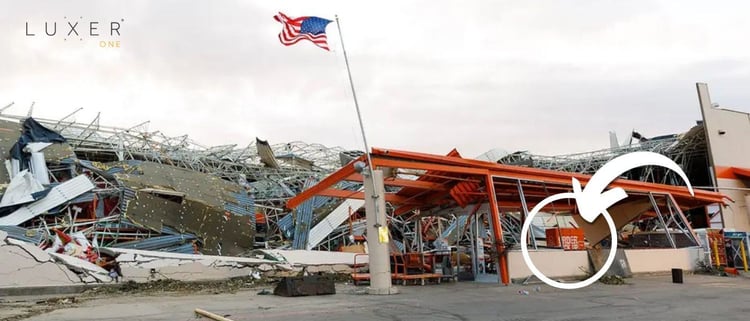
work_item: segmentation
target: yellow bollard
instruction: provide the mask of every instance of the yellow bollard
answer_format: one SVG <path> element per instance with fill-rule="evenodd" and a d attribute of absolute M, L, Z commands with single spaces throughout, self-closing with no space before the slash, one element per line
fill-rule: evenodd
<path fill-rule="evenodd" d="M 720 268 L 720 260 L 719 256 L 718 247 L 717 243 L 718 243 L 716 239 L 713 239 L 713 251 L 715 255 L 715 259 L 716 267 L 719 268 Z"/>
<path fill-rule="evenodd" d="M 745 239 L 742 239 L 740 242 L 740 251 L 742 258 L 745 272 L 748 272 L 748 265 L 745 247 L 744 245 L 745 241 Z"/>

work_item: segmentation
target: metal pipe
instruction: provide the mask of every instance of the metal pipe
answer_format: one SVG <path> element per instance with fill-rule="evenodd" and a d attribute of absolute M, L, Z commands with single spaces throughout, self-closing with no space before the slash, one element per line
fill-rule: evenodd
<path fill-rule="evenodd" d="M 654 197 L 652 193 L 649 193 L 648 195 L 651 203 L 664 230 L 667 238 L 673 248 L 676 248 L 676 244 L 668 228 L 661 212 L 657 203 L 656 202 Z M 611 241 L 613 242 L 617 242 L 616 236 L 612 235 L 613 240 Z"/>

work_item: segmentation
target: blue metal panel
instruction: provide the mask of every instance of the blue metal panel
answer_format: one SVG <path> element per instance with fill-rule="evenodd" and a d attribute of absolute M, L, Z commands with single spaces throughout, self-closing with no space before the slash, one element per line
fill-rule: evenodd
<path fill-rule="evenodd" d="M 70 201 L 70 203 L 74 203 L 72 204 L 79 203 L 83 203 L 92 202 L 94 199 L 94 195 L 96 195 L 92 192 L 88 192 L 81 195 Z"/>
<path fill-rule="evenodd" d="M 15 239 L 34 244 L 39 244 L 43 237 L 44 232 L 37 230 L 29 230 L 21 227 L 8 225 L 6 226 L 0 226 L 0 230 L 1 230 L 7 233 L 9 238 Z"/>
<path fill-rule="evenodd" d="M 391 243 L 392 241 L 398 250 L 399 248 L 400 253 L 404 253 L 405 249 L 405 247 L 404 243 L 397 240 L 391 240 Z"/>
<path fill-rule="evenodd" d="M 236 215 L 249 216 L 252 223 L 255 224 L 254 201 L 253 197 L 247 193 L 243 192 L 238 193 L 232 193 L 232 195 L 236 201 L 236 203 L 230 202 L 225 202 L 224 209 Z"/>
<path fill-rule="evenodd" d="M 293 215 L 290 213 L 280 219 L 279 220 L 277 224 L 279 228 L 282 232 L 283 233 L 285 238 L 289 239 L 292 238 L 294 231 L 293 227 L 294 225 Z"/>
<path fill-rule="evenodd" d="M 173 228 L 166 226 L 162 226 L 161 234 L 165 234 L 174 235 L 180 234 L 181 233 Z"/>
<path fill-rule="evenodd" d="M 324 200 L 320 200 L 319 197 L 314 197 L 302 203 L 296 210 L 296 215 L 295 230 L 292 247 L 295 249 L 305 249 L 309 233 L 312 223 L 314 206 L 324 204 Z M 316 182 L 315 178 L 308 178 L 305 182 L 303 189 L 307 189 L 313 186 Z"/>
<path fill-rule="evenodd" d="M 194 254 L 194 248 L 192 244 L 184 244 L 179 246 L 167 248 L 160 251 L 167 252 L 175 253 L 188 254 Z"/>

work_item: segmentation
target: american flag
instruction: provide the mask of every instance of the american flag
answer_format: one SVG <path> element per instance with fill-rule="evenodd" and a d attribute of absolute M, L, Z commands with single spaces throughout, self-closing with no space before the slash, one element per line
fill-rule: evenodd
<path fill-rule="evenodd" d="M 327 37 L 325 31 L 327 25 L 333 21 L 322 18 L 310 16 L 291 18 L 280 12 L 273 18 L 283 24 L 283 29 L 279 34 L 279 38 L 282 44 L 289 46 L 295 44 L 301 40 L 309 40 L 322 49 L 329 50 L 327 43 Z"/>

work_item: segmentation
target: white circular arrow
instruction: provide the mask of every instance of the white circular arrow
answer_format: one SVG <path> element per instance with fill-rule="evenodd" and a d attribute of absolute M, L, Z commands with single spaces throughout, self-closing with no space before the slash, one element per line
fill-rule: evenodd
<path fill-rule="evenodd" d="M 562 193 L 549 196 L 536 205 L 528 214 L 521 230 L 521 247 L 524 260 L 530 270 L 542 281 L 551 286 L 562 289 L 575 289 L 584 287 L 593 283 L 603 276 L 609 269 L 614 260 L 617 247 L 617 230 L 611 216 L 607 211 L 609 207 L 628 196 L 622 188 L 615 188 L 604 192 L 606 187 L 623 173 L 642 166 L 660 166 L 675 171 L 685 181 L 690 193 L 694 196 L 694 191 L 686 175 L 679 166 L 666 156 L 651 152 L 635 152 L 620 156 L 612 160 L 599 169 L 591 178 L 584 189 L 581 189 L 581 184 L 577 179 L 572 178 L 573 193 Z M 575 199 L 581 217 L 587 222 L 592 223 L 600 214 L 604 217 L 609 227 L 612 239 L 610 252 L 605 263 L 599 271 L 584 281 L 572 283 L 564 283 L 552 280 L 538 270 L 531 260 L 528 251 L 527 237 L 532 220 L 544 206 L 562 199 Z"/>

